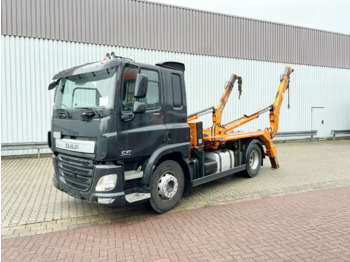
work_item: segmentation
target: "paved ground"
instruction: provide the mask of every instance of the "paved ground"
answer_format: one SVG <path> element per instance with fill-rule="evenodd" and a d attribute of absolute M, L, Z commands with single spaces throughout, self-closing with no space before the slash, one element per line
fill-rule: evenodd
<path fill-rule="evenodd" d="M 83 228 L 14 239 L 2 240 L 2 261 L 349 261 L 350 257 L 350 186 L 342 188 L 319 190 L 309 192 L 248 201 L 212 207 L 169 213 L 161 216 L 156 216 Z"/>
<path fill-rule="evenodd" d="M 120 209 L 112 209 L 97 205 L 87 203 L 73 198 L 55 189 L 52 185 L 52 177 L 53 169 L 49 158 L 31 159 L 2 160 L 2 191 L 1 195 L 2 205 L 2 239 L 15 238 L 59 231 L 92 225 L 121 221 L 129 221 L 136 218 L 154 218 L 154 213 L 144 206 L 136 206 Z M 308 143 L 281 143 L 277 145 L 279 160 L 281 168 L 277 170 L 271 169 L 269 161 L 265 160 L 265 165 L 261 170 L 259 176 L 253 179 L 234 177 L 226 178 L 195 188 L 194 193 L 184 197 L 181 203 L 173 212 L 231 203 L 285 194 L 337 187 L 350 186 L 350 139 L 340 141 L 328 141 Z"/>

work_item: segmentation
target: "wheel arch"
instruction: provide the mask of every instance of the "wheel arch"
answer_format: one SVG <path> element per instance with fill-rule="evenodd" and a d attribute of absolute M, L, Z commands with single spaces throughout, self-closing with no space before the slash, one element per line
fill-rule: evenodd
<path fill-rule="evenodd" d="M 250 139 L 244 142 L 243 158 L 243 162 L 245 162 L 247 156 L 247 152 L 248 152 L 250 147 L 255 144 L 257 144 L 259 147 L 261 151 L 262 156 L 260 165 L 263 166 L 263 159 L 265 159 L 265 153 L 262 142 L 259 140 L 255 138 L 251 139 Z"/>
<path fill-rule="evenodd" d="M 190 173 L 189 168 L 187 164 L 182 155 L 178 152 L 173 152 L 175 153 L 170 153 L 166 155 L 165 155 L 159 159 L 155 166 L 156 169 L 158 165 L 167 160 L 172 160 L 176 162 L 180 165 L 182 169 L 184 174 L 185 184 L 185 192 L 189 191 L 188 190 L 188 186 L 191 182 L 192 180 L 190 176 Z"/>
<path fill-rule="evenodd" d="M 150 179 L 155 168 L 161 163 L 167 160 L 172 160 L 177 162 L 181 167 L 184 173 L 185 183 L 185 188 L 188 181 L 191 181 L 189 169 L 186 163 L 185 158 L 190 155 L 190 143 L 180 143 L 182 144 L 167 145 L 157 149 L 152 155 L 149 159 L 147 164 L 145 168 L 145 173 L 144 182 L 149 185 Z"/>

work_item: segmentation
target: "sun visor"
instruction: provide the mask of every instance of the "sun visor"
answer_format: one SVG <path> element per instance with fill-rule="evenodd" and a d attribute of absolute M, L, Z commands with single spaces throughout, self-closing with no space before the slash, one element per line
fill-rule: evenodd
<path fill-rule="evenodd" d="M 121 61 L 116 59 L 109 59 L 111 60 L 107 60 L 91 63 L 89 63 L 77 66 L 60 72 L 55 75 L 52 80 L 55 80 L 71 76 L 88 73 L 102 70 L 121 65 Z"/>

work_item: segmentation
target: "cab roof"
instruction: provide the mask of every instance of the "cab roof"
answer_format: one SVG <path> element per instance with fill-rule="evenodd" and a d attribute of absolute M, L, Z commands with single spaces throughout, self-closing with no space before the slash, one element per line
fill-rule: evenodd
<path fill-rule="evenodd" d="M 52 80 L 56 80 L 67 77 L 82 74 L 94 72 L 118 66 L 122 63 L 123 60 L 132 64 L 143 66 L 142 65 L 149 67 L 153 65 L 138 63 L 126 58 L 125 59 L 121 57 L 116 58 L 108 59 L 92 63 L 88 63 L 70 68 L 62 71 L 58 73 L 54 76 Z M 180 71 L 185 72 L 185 66 L 183 63 L 172 61 L 168 61 L 166 62 L 161 62 L 156 64 L 153 67 L 161 67 Z"/>

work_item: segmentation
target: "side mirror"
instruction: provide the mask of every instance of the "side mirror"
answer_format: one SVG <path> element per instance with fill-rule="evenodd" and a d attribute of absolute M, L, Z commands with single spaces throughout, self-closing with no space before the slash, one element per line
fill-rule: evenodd
<path fill-rule="evenodd" d="M 146 97 L 147 91 L 148 81 L 148 77 L 144 75 L 140 74 L 137 74 L 135 85 L 134 96 L 136 98 L 142 98 Z"/>
<path fill-rule="evenodd" d="M 56 87 L 59 83 L 60 79 L 56 81 L 53 81 L 53 82 L 49 84 L 48 89 L 48 90 L 52 90 L 52 89 L 56 88 Z"/>
<path fill-rule="evenodd" d="M 136 114 L 140 114 L 145 112 L 146 110 L 146 104 L 142 102 L 136 101 L 134 101 L 133 108 L 133 113 Z"/>

